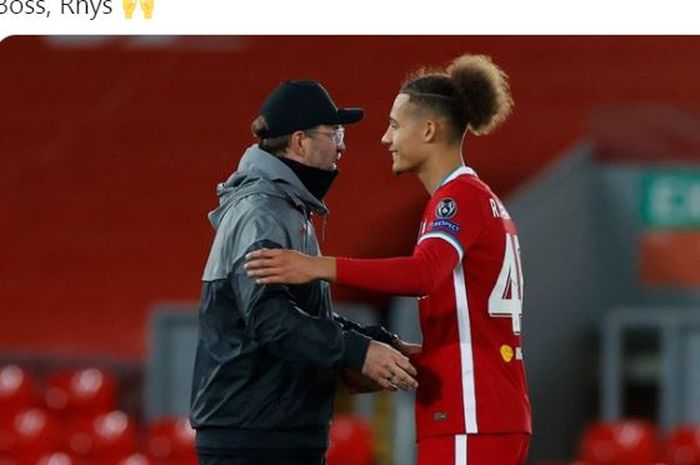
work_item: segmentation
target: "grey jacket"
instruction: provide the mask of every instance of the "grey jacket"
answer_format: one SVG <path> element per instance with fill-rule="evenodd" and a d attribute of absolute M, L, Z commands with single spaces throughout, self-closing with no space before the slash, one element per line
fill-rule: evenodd
<path fill-rule="evenodd" d="M 220 206 L 208 215 L 216 233 L 203 276 L 203 287 L 199 312 L 199 335 L 192 387 L 191 424 L 198 430 L 197 446 L 200 451 L 227 448 L 325 448 L 337 375 L 340 368 L 362 368 L 369 340 L 357 327 L 333 318 L 328 282 L 323 281 L 297 286 L 261 286 L 247 276 L 243 267 L 246 252 L 264 247 L 278 247 L 294 249 L 312 255 L 320 254 L 310 213 L 327 214 L 326 206 L 311 195 L 292 170 L 274 156 L 252 145 L 245 153 L 236 173 L 218 187 Z"/>

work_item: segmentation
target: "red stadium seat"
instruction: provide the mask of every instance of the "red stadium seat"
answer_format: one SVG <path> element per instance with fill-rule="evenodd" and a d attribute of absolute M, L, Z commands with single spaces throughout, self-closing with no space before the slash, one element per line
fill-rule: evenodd
<path fill-rule="evenodd" d="M 63 420 L 69 422 L 78 421 L 82 418 L 92 417 L 112 411 L 116 408 L 117 398 L 117 382 L 110 374 L 95 368 L 66 371 L 55 373 L 49 377 L 45 394 L 45 404 Z"/>
<path fill-rule="evenodd" d="M 0 465 L 7 465 L 3 460 L 9 457 L 13 453 L 16 446 L 17 440 L 16 434 L 12 428 L 11 423 L 6 427 L 0 426 Z"/>
<path fill-rule="evenodd" d="M 9 456 L 4 455 L 0 453 L 0 465 L 20 465 L 17 461 L 17 460 Z"/>
<path fill-rule="evenodd" d="M 33 408 L 19 412 L 14 418 L 13 430 L 14 442 L 12 450 L 12 455 L 17 458 L 20 463 L 33 463 L 40 457 L 46 454 L 60 449 L 62 442 L 62 438 L 60 426 L 45 410 L 37 408 Z"/>
<path fill-rule="evenodd" d="M 35 465 L 75 465 L 77 464 L 76 460 L 69 455 L 65 453 L 61 452 L 54 452 L 41 456 L 35 463 Z"/>
<path fill-rule="evenodd" d="M 188 420 L 184 418 L 165 417 L 157 420 L 152 423 L 148 431 L 148 440 L 147 444 L 148 454 L 155 462 L 167 461 L 169 463 L 175 463 L 179 465 L 186 465 L 191 464 L 196 465 L 197 461 L 195 449 L 195 432 L 191 427 Z"/>
<path fill-rule="evenodd" d="M 97 459 L 115 458 L 117 457 L 122 458 L 136 453 L 136 436 L 134 423 L 125 413 L 118 411 L 114 411 L 109 413 L 98 416 L 94 421 L 92 431 L 94 440 L 93 449 L 91 456 Z"/>
<path fill-rule="evenodd" d="M 34 383 L 27 372 L 21 368 L 15 365 L 0 366 L 0 429 L 3 425 L 6 427 L 10 425 L 15 414 L 21 410 L 35 406 L 36 402 L 35 396 Z"/>
<path fill-rule="evenodd" d="M 674 429 L 668 436 L 666 440 L 664 449 L 667 462 L 671 465 L 700 465 L 700 425 L 683 425 Z"/>
<path fill-rule="evenodd" d="M 136 453 L 136 434 L 134 422 L 124 413 L 119 411 L 115 411 L 99 415 L 86 422 L 76 423 L 69 439 L 69 448 L 73 454 L 91 463 L 110 464 L 115 465 L 124 458 Z"/>
<path fill-rule="evenodd" d="M 369 425 L 362 419 L 349 415 L 341 415 L 335 417 L 331 425 L 330 432 L 330 446 L 327 452 L 326 458 L 329 465 L 374 465 L 374 457 L 372 431 Z"/>
<path fill-rule="evenodd" d="M 581 438 L 579 460 L 593 465 L 652 465 L 658 462 L 660 455 L 656 429 L 652 424 L 639 420 L 625 420 L 607 423 L 597 423 L 588 427 Z"/>
<path fill-rule="evenodd" d="M 118 465 L 153 465 L 149 458 L 145 455 L 140 453 L 135 453 L 123 458 L 119 461 Z"/>

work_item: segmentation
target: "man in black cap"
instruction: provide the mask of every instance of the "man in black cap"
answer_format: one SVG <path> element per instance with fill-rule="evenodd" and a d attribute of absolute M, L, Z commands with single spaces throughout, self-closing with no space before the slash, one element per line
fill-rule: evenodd
<path fill-rule="evenodd" d="M 199 336 L 192 387 L 191 422 L 197 430 L 197 449 L 201 465 L 237 465 L 268 464 L 321 465 L 324 461 L 335 386 L 341 370 L 356 370 L 385 390 L 415 388 L 415 370 L 406 358 L 388 344 L 396 343 L 396 337 L 380 327 L 365 328 L 333 315 L 328 282 L 316 281 L 302 286 L 258 285 L 243 269 L 246 253 L 263 247 L 294 249 L 307 254 L 320 254 L 311 218 L 312 213 L 324 215 L 329 211 L 322 201 L 338 172 L 336 164 L 345 150 L 343 125 L 361 121 L 364 112 L 359 108 L 338 109 L 322 85 L 313 81 L 286 81 L 268 96 L 251 128 L 260 141 L 246 150 L 235 173 L 217 189 L 221 205 L 208 216 L 217 231 L 203 275 L 203 288 L 199 313 Z"/>

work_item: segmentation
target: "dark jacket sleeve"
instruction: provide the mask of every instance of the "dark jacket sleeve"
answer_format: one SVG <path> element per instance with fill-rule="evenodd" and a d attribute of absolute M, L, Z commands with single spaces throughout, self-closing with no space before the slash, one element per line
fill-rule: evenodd
<path fill-rule="evenodd" d="M 334 321 L 340 325 L 345 331 L 353 331 L 361 334 L 373 340 L 391 345 L 400 338 L 397 335 L 391 332 L 382 326 L 376 325 L 363 326 L 338 314 L 334 313 L 333 316 Z"/>
<path fill-rule="evenodd" d="M 292 361 L 300 361 L 314 363 L 324 367 L 343 367 L 359 369 L 363 366 L 369 342 L 368 338 L 354 331 L 344 331 L 340 325 L 328 317 L 315 317 L 316 312 L 298 307 L 292 298 L 287 285 L 258 285 L 253 278 L 248 277 L 243 267 L 246 253 L 262 248 L 291 248 L 290 235 L 298 232 L 281 220 L 274 212 L 258 211 L 253 217 L 243 218 L 235 253 L 236 257 L 229 278 L 237 296 L 239 307 L 245 323 L 247 335 L 280 359 Z"/>
<path fill-rule="evenodd" d="M 367 337 L 353 331 L 346 331 L 335 321 L 310 315 L 297 306 L 291 298 L 285 285 L 259 285 L 247 278 L 238 276 L 236 284 L 241 292 L 244 303 L 243 310 L 247 334 L 272 354 L 284 360 L 311 362 L 327 368 L 340 367 L 362 369 L 369 342 Z"/>

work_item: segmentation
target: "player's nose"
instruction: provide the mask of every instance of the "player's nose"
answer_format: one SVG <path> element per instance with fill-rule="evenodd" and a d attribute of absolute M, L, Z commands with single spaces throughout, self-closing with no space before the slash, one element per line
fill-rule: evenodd
<path fill-rule="evenodd" d="M 392 141 L 388 129 L 384 134 L 381 139 L 381 143 L 388 146 L 391 145 Z"/>

